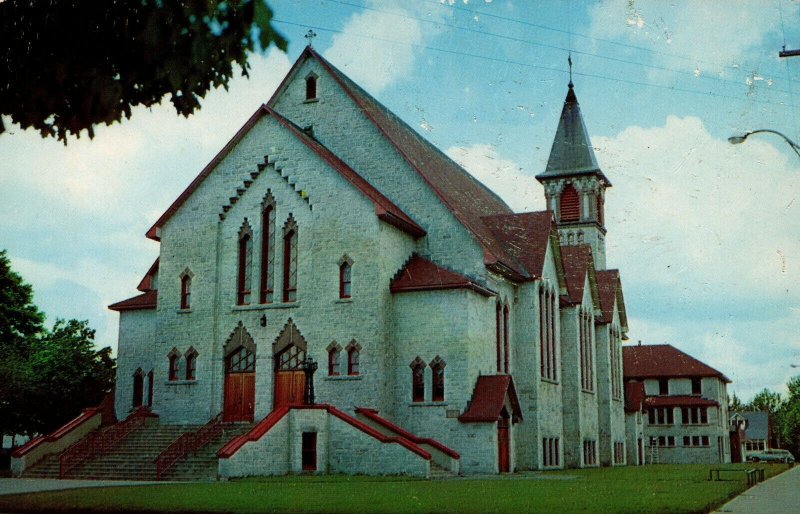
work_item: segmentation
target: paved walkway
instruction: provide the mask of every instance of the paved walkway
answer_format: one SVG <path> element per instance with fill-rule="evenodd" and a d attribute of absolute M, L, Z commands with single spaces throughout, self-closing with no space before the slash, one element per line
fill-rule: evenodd
<path fill-rule="evenodd" d="M 92 487 L 129 486 L 138 485 L 164 484 L 166 482 L 120 481 L 78 480 L 40 479 L 10 478 L 2 478 L 0 481 L 0 495 L 6 495 L 68 489 Z"/>
<path fill-rule="evenodd" d="M 748 514 L 754 513 L 765 514 L 800 513 L 800 464 L 783 473 L 749 489 L 715 511 L 721 513 Z"/>

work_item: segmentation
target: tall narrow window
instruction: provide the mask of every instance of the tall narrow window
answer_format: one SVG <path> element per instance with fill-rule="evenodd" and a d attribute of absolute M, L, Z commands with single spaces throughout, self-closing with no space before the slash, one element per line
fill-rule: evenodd
<path fill-rule="evenodd" d="M 354 342 L 351 342 L 347 347 L 347 351 L 348 375 L 355 376 L 360 374 L 360 352 L 361 346 Z"/>
<path fill-rule="evenodd" d="M 313 100 L 317 98 L 317 76 L 311 75 L 306 78 L 306 100 Z"/>
<path fill-rule="evenodd" d="M 334 341 L 328 348 L 328 376 L 336 376 L 340 375 L 340 348 Z"/>
<path fill-rule="evenodd" d="M 238 260 L 237 300 L 237 305 L 246 305 L 250 303 L 251 291 L 252 259 L 252 233 L 246 219 L 245 223 L 240 231 L 239 237 Z"/>
<path fill-rule="evenodd" d="M 178 380 L 179 364 L 180 354 L 177 349 L 178 348 L 174 348 L 168 355 L 168 363 L 169 367 L 168 372 L 168 378 L 170 381 L 174 381 Z"/>
<path fill-rule="evenodd" d="M 424 402 L 424 394 L 425 388 L 424 383 L 425 363 L 418 356 L 410 365 L 412 372 L 412 402 Z"/>
<path fill-rule="evenodd" d="M 191 291 L 191 276 L 188 274 L 184 274 L 181 279 L 181 285 L 180 308 L 183 309 L 190 309 Z"/>
<path fill-rule="evenodd" d="M 148 407 L 151 407 L 153 403 L 154 391 L 154 373 L 152 368 L 147 375 L 148 381 L 147 404 Z"/>
<path fill-rule="evenodd" d="M 187 351 L 185 355 L 186 367 L 186 372 L 185 376 L 186 380 L 196 380 L 196 360 L 198 353 L 192 346 Z"/>
<path fill-rule="evenodd" d="M 502 372 L 502 341 L 503 337 L 502 328 L 502 307 L 499 301 L 496 305 L 496 357 L 497 371 L 498 373 Z"/>
<path fill-rule="evenodd" d="M 291 215 L 284 228 L 283 277 L 283 302 L 294 302 L 297 298 L 297 256 L 298 252 L 297 245 L 297 227 L 293 217 Z"/>
<path fill-rule="evenodd" d="M 560 204 L 559 221 L 563 222 L 580 221 L 580 197 L 577 191 L 572 184 L 567 184 L 562 191 L 560 199 Z"/>
<path fill-rule="evenodd" d="M 260 287 L 259 299 L 261 304 L 268 303 L 272 303 L 274 299 L 274 257 L 275 235 L 275 203 L 271 193 L 267 193 L 262 209 L 262 229 L 261 252 Z"/>
<path fill-rule="evenodd" d="M 510 373 L 509 372 L 509 311 L 508 305 L 505 305 L 503 309 L 503 369 L 506 374 Z"/>
<path fill-rule="evenodd" d="M 432 372 L 432 401 L 436 402 L 440 402 L 444 401 L 445 381 L 444 369 L 446 364 L 438 355 L 430 364 Z"/>
<path fill-rule="evenodd" d="M 339 297 L 344 299 L 347 298 L 351 298 L 351 266 L 349 262 L 343 262 L 339 268 Z"/>
<path fill-rule="evenodd" d="M 669 380 L 665 378 L 661 378 L 663 379 L 659 379 L 659 395 L 660 395 L 664 396 L 669 395 Z"/>
<path fill-rule="evenodd" d="M 545 293 L 544 284 L 542 284 L 539 289 L 538 294 L 538 314 L 539 334 L 540 356 L 540 376 L 543 378 L 549 378 L 549 346 L 545 336 L 546 332 L 545 323 Z"/>
<path fill-rule="evenodd" d="M 140 367 L 135 372 L 133 376 L 133 387 L 132 406 L 136 408 L 141 406 L 143 402 L 144 375 Z"/>
<path fill-rule="evenodd" d="M 603 224 L 604 201 L 602 193 L 598 192 L 596 197 L 597 207 L 597 220 L 598 224 L 602 226 Z"/>
<path fill-rule="evenodd" d="M 692 395 L 700 395 L 702 391 L 702 387 L 701 378 L 692 378 L 691 381 Z"/>

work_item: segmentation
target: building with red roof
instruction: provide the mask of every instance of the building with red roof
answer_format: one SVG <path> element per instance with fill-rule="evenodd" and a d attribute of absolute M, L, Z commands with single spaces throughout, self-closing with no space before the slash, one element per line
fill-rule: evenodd
<path fill-rule="evenodd" d="M 306 472 L 428 475 L 432 465 L 465 474 L 627 464 L 621 343 L 628 328 L 619 271 L 606 268 L 604 198 L 610 183 L 598 165 L 571 81 L 568 88 L 546 169 L 535 178 L 543 184 L 548 210 L 515 214 L 502 200 L 310 47 L 305 49 L 269 101 L 261 106 L 145 234 L 160 243 L 160 255 L 139 285 L 140 295 L 109 306 L 121 314 L 115 410 L 120 420 L 145 407 L 163 425 L 244 424 L 248 432 L 226 442 L 217 452 L 220 476 Z"/>
<path fill-rule="evenodd" d="M 729 431 L 727 385 L 730 381 L 723 373 L 668 344 L 623 346 L 623 362 L 626 391 L 637 408 L 628 410 L 628 424 L 640 422 L 634 416 L 638 413 L 643 425 L 644 457 L 647 462 L 664 463 L 726 463 L 731 461 L 731 435 Z"/>

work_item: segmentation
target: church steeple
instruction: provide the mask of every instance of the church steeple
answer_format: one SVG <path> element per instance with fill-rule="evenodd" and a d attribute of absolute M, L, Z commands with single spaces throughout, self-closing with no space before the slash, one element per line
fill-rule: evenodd
<path fill-rule="evenodd" d="M 568 245 L 579 244 L 588 244 L 592 246 L 594 258 L 595 268 L 599 270 L 605 269 L 605 251 L 604 202 L 605 190 L 612 185 L 598 165 L 580 109 L 571 76 L 571 57 L 570 60 L 570 80 L 566 97 L 545 171 L 535 177 L 544 185 L 548 208 L 555 212 L 562 244 Z"/>

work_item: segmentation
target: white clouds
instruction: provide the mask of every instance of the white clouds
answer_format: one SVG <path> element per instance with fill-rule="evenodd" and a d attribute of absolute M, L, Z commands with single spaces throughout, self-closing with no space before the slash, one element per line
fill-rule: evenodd
<path fill-rule="evenodd" d="M 493 146 L 485 144 L 475 144 L 468 147 L 451 147 L 444 152 L 456 162 L 467 170 L 476 178 L 497 194 L 516 212 L 525 212 L 545 209 L 545 204 L 542 189 L 534 177 L 522 173 L 518 164 L 512 161 L 500 158 Z"/>
<path fill-rule="evenodd" d="M 726 67 L 749 64 L 740 62 L 753 48 L 762 43 L 766 34 L 780 30 L 780 24 L 776 22 L 780 14 L 778 6 L 772 3 L 752 2 L 700 2 L 685 0 L 677 3 L 654 0 L 604 0 L 593 5 L 588 10 L 591 20 L 589 36 L 623 41 L 655 50 L 662 53 L 653 54 L 653 59 L 662 64 L 669 62 L 676 67 L 700 73 L 719 73 Z M 798 3 L 784 2 L 781 7 L 785 19 L 795 19 L 798 12 Z M 677 60 L 667 54 L 679 55 L 687 58 Z"/>
<path fill-rule="evenodd" d="M 384 11 L 389 7 L 384 3 L 373 0 L 368 3 L 368 9 L 352 15 L 343 28 L 343 32 L 333 36 L 331 47 L 324 52 L 324 56 L 360 85 L 373 94 L 378 93 L 393 82 L 412 73 L 416 57 L 419 52 L 413 45 L 422 45 L 435 31 L 432 24 L 419 22 L 415 17 L 423 16 L 430 21 L 437 21 L 439 17 L 419 4 L 407 4 L 402 8 L 396 7 L 390 12 Z M 417 14 L 407 9 L 426 9 Z M 369 9 L 381 7 L 382 11 Z M 403 42 L 399 44 L 392 41 Z"/>

